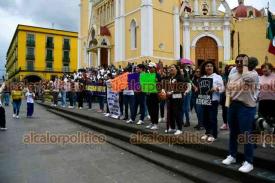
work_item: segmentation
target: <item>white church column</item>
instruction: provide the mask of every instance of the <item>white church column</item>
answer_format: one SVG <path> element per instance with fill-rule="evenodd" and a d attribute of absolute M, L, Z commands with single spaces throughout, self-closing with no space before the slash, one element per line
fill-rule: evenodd
<path fill-rule="evenodd" d="M 212 15 L 217 15 L 217 7 L 216 0 L 212 0 Z"/>
<path fill-rule="evenodd" d="M 178 7 L 174 7 L 174 56 L 176 60 L 180 59 L 180 24 L 179 11 Z"/>
<path fill-rule="evenodd" d="M 97 66 L 100 66 L 101 54 L 101 48 L 98 48 L 97 53 Z"/>
<path fill-rule="evenodd" d="M 112 64 L 111 63 L 110 61 L 111 59 L 111 53 L 110 55 L 111 49 L 109 47 L 108 52 L 108 65 Z"/>
<path fill-rule="evenodd" d="M 153 17 L 153 13 L 152 0 L 142 0 L 141 7 L 141 56 L 153 56 Z"/>
<path fill-rule="evenodd" d="M 120 30 L 121 38 L 120 36 L 121 40 L 120 38 L 121 44 L 121 48 L 120 52 L 121 50 L 120 54 L 122 56 L 120 56 L 122 61 L 126 60 L 125 59 L 125 40 L 126 42 L 125 35 L 126 35 L 125 30 L 125 0 L 121 0 L 120 14 L 121 16 L 120 25 L 121 29 L 120 27 L 121 32 Z"/>
<path fill-rule="evenodd" d="M 224 39 L 224 60 L 227 61 L 231 59 L 230 57 L 231 53 L 231 40 L 230 27 L 230 23 L 228 20 L 224 22 L 224 37 L 223 35 Z"/>
<path fill-rule="evenodd" d="M 120 26 L 120 0 L 116 0 L 115 3 L 115 8 L 116 6 L 115 11 L 115 60 L 116 62 L 121 60 L 120 55 L 121 44 L 120 39 L 120 31 L 121 33 Z"/>
<path fill-rule="evenodd" d="M 199 5 L 198 0 L 194 0 L 194 15 L 199 15 Z"/>
<path fill-rule="evenodd" d="M 183 24 L 184 25 L 183 36 L 183 43 L 184 51 L 183 49 L 184 53 L 184 58 L 189 59 L 190 59 L 190 24 L 188 20 L 185 20 Z"/>

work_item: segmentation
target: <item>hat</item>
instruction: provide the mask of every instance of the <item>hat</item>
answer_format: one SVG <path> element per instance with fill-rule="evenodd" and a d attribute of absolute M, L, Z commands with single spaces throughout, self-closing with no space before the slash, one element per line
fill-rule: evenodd
<path fill-rule="evenodd" d="M 156 67 L 156 64 L 152 62 L 150 62 L 148 66 L 149 67 Z"/>

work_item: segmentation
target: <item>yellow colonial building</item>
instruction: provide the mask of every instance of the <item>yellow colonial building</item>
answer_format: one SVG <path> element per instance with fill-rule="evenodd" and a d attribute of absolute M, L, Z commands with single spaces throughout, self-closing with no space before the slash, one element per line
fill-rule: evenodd
<path fill-rule="evenodd" d="M 69 73 L 77 71 L 78 47 L 78 33 L 68 31 L 44 28 L 40 27 L 36 27 L 24 25 L 18 25 L 8 50 L 6 58 L 7 59 L 6 66 L 6 72 L 8 76 L 8 81 L 20 81 L 25 80 L 30 82 L 34 82 L 38 81 L 42 79 L 50 80 L 57 76 L 61 76 L 65 73 Z"/>
<path fill-rule="evenodd" d="M 265 38 L 266 34 L 267 20 L 264 9 L 258 10 L 251 6 L 245 6 L 244 0 L 239 0 L 239 5 L 233 9 L 230 8 L 226 0 L 80 0 L 80 6 L 79 63 L 78 67 L 85 67 L 114 64 L 115 65 L 125 65 L 129 62 L 139 63 L 148 59 L 157 62 L 160 60 L 166 65 L 177 62 L 182 58 L 191 59 L 197 67 L 206 60 L 212 60 L 217 66 L 221 67 L 241 53 L 245 53 L 251 56 L 257 57 L 261 63 L 267 60 L 271 62 L 275 62 L 275 56 L 267 52 L 270 41 Z"/>

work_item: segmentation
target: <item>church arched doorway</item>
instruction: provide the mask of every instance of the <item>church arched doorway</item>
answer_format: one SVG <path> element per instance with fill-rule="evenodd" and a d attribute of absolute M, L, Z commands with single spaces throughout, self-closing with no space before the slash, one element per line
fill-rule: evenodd
<path fill-rule="evenodd" d="M 213 38 L 206 36 L 199 39 L 196 44 L 196 53 L 195 51 L 196 59 L 196 66 L 198 66 L 199 67 L 203 62 L 207 61 L 211 60 L 210 61 L 214 62 L 217 67 L 218 67 L 218 47 L 217 43 Z"/>

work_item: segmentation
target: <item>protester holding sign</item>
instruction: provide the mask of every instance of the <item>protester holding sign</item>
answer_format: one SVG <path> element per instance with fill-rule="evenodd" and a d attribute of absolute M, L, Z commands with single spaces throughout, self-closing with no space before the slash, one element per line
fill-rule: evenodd
<path fill-rule="evenodd" d="M 231 104 L 229 105 L 228 116 L 228 123 L 230 131 L 229 148 L 229 155 L 226 159 L 222 161 L 223 164 L 228 165 L 236 162 L 237 153 L 238 145 L 238 135 L 242 134 L 247 140 L 252 131 L 255 119 L 257 100 L 257 96 L 258 90 L 259 80 L 257 72 L 251 71 L 248 70 L 248 59 L 247 55 L 241 54 L 236 57 L 236 65 L 237 72 L 233 74 L 229 75 L 229 80 L 227 85 L 227 89 L 226 93 L 227 97 L 230 97 Z M 244 155 L 245 161 L 239 169 L 242 173 L 247 173 L 253 170 L 253 159 L 254 143 L 246 141 L 244 143 Z M 226 103 L 229 104 L 229 102 Z"/>
<path fill-rule="evenodd" d="M 148 89 L 146 99 L 147 106 L 151 121 L 151 122 L 152 123 L 145 128 L 149 128 L 152 130 L 157 130 L 158 128 L 159 107 L 158 93 L 157 88 L 157 82 L 159 83 L 161 80 L 161 76 L 156 71 L 156 64 L 152 62 L 150 62 L 148 66 L 149 67 L 149 71 L 152 77 L 153 78 L 152 83 L 147 83 L 149 88 Z"/>
<path fill-rule="evenodd" d="M 141 91 L 141 90 L 140 86 L 139 88 L 136 88 L 134 92 L 135 97 L 135 101 L 134 108 L 133 118 L 128 120 L 126 123 L 134 123 L 135 119 L 137 115 L 138 106 L 140 109 L 140 120 L 136 123 L 139 125 L 140 125 L 144 124 L 145 112 L 145 97 L 145 93 Z M 140 74 L 145 72 L 145 66 L 142 64 L 138 64 L 136 68 L 136 73 Z"/>
<path fill-rule="evenodd" d="M 203 89 L 207 89 L 203 96 L 205 96 L 205 98 L 201 98 L 202 103 L 199 103 L 202 105 L 203 115 L 203 119 L 204 127 L 206 131 L 204 135 L 200 138 L 203 140 L 207 140 L 208 142 L 212 142 L 216 140 L 217 138 L 218 131 L 217 130 L 217 123 L 218 107 L 220 99 L 220 95 L 224 90 L 224 84 L 221 76 L 217 74 L 217 71 L 215 65 L 212 61 L 207 61 L 202 64 L 201 69 L 201 78 L 199 86 L 199 90 L 202 91 Z M 197 97 L 200 98 L 200 95 Z"/>

